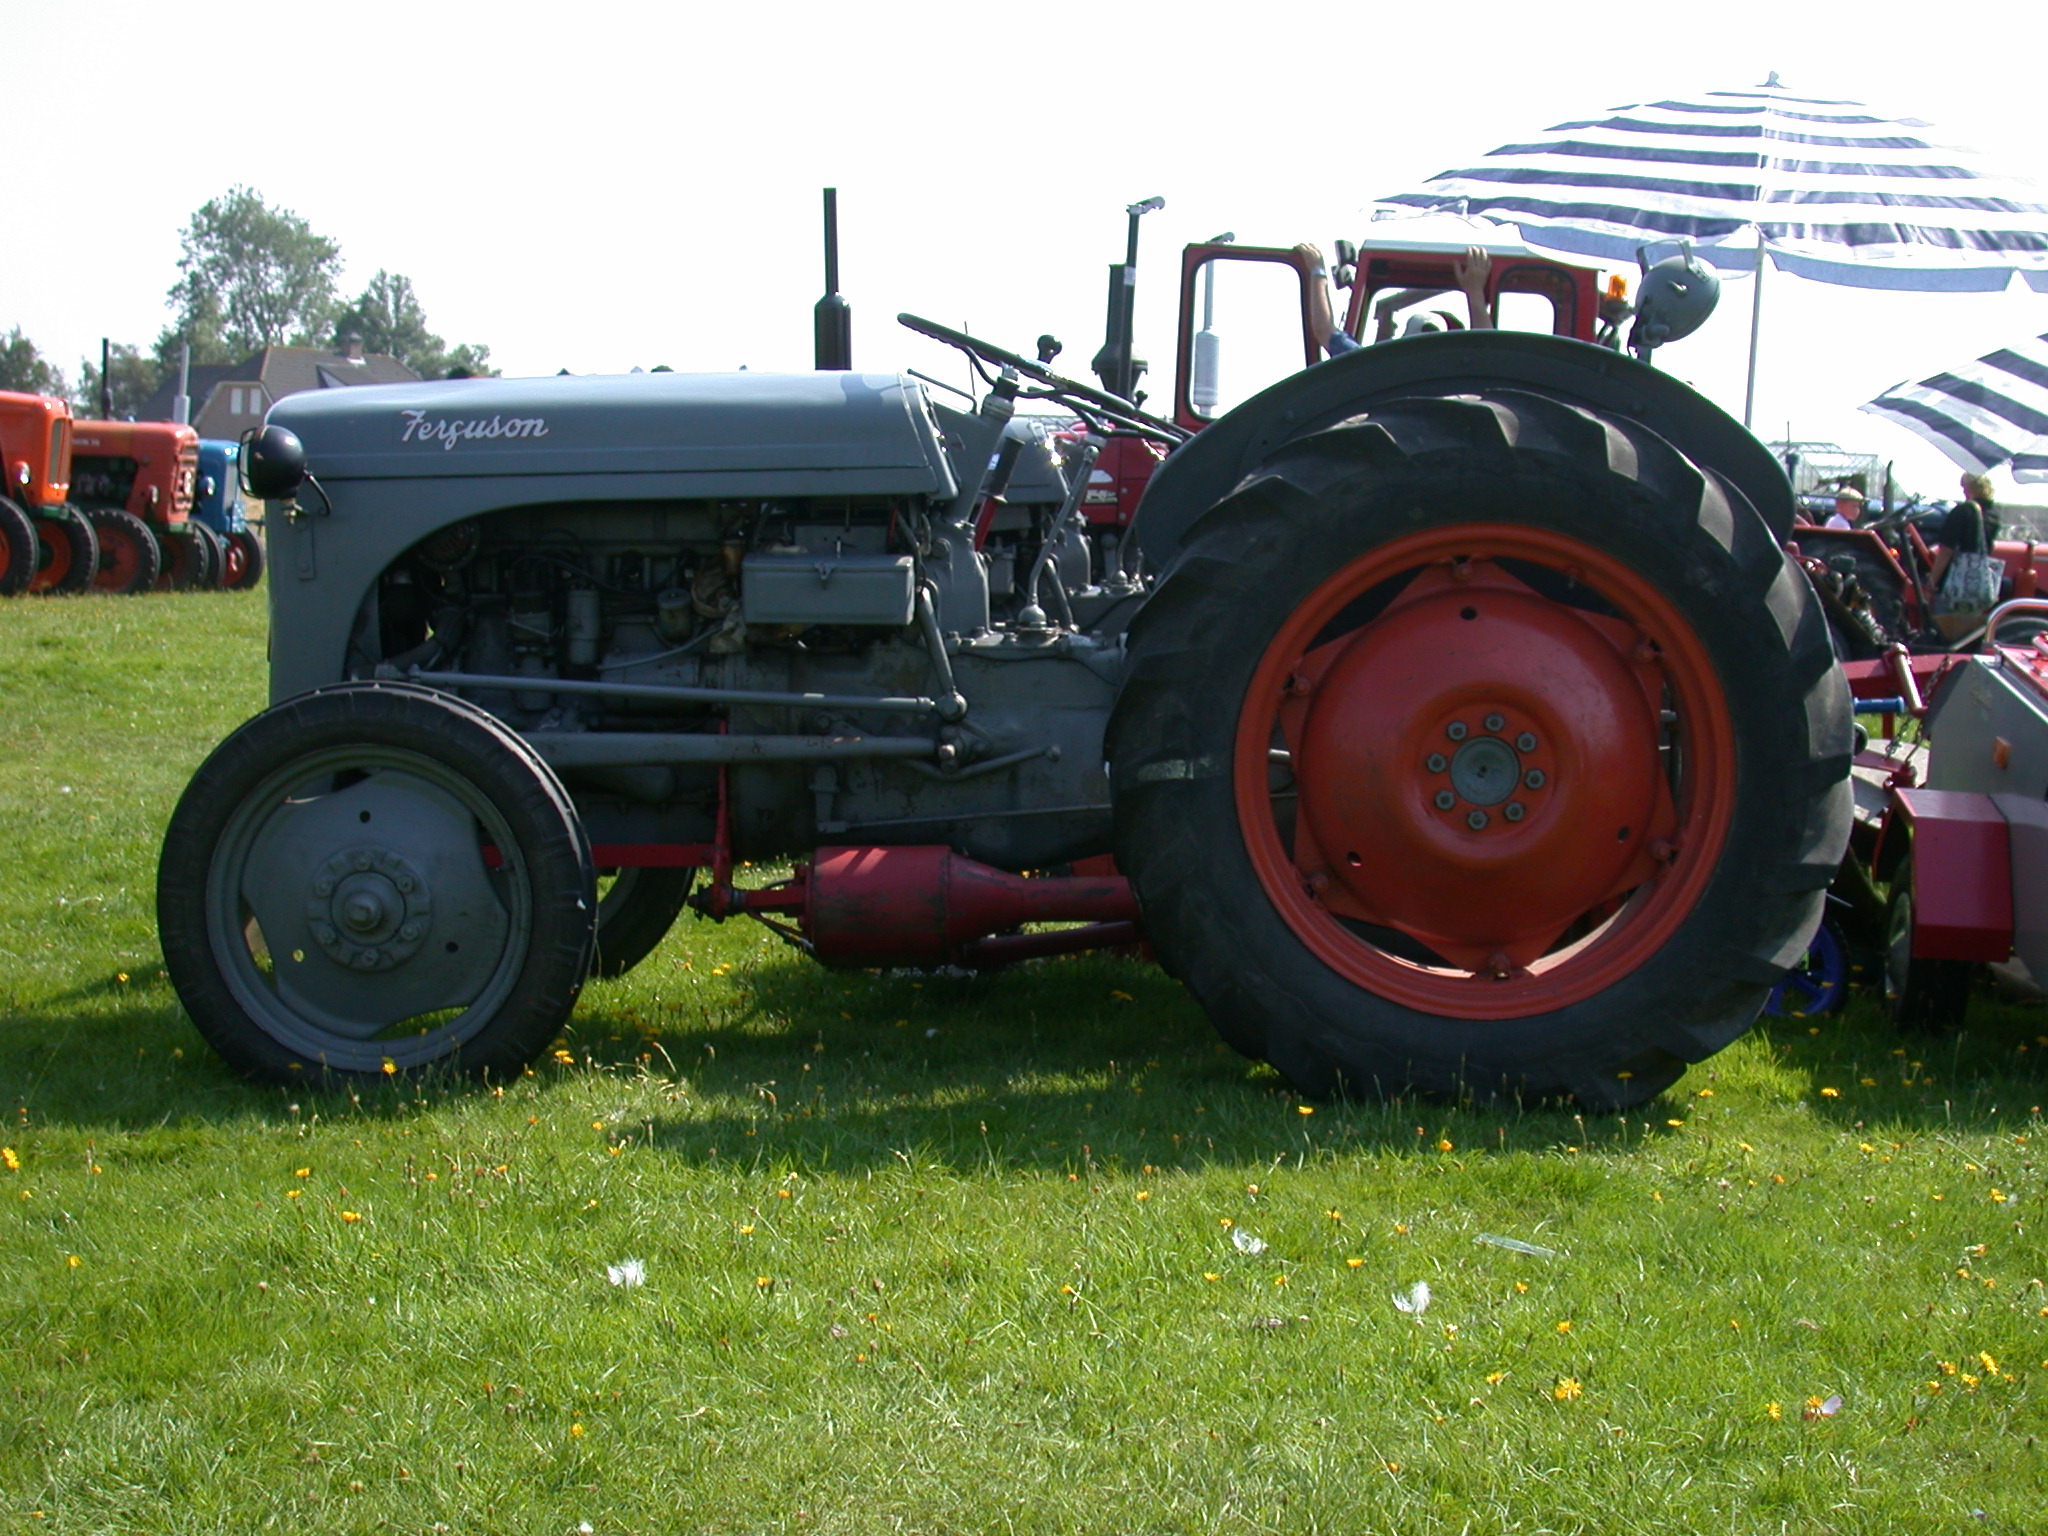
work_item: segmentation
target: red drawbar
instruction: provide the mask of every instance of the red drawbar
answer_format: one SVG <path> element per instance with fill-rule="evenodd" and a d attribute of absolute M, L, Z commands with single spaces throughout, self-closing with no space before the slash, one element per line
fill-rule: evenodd
<path fill-rule="evenodd" d="M 1910 833 L 1914 915 L 1913 958 L 2002 963 L 2010 957 L 2013 940 L 2013 902 L 2008 825 L 1989 795 L 1920 789 L 1895 789 L 1891 792 L 1896 814 Z"/>

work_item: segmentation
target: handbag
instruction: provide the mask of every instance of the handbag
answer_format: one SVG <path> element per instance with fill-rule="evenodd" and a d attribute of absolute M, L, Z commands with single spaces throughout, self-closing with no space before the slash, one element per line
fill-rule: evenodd
<path fill-rule="evenodd" d="M 1953 554 L 1934 604 L 1936 613 L 1980 613 L 1994 606 L 2000 588 L 2003 572 L 2003 564 L 1980 552 L 1963 551 Z"/>

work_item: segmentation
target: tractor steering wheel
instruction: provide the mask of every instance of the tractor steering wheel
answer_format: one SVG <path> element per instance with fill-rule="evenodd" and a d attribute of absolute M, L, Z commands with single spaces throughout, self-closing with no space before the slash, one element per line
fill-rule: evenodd
<path fill-rule="evenodd" d="M 1055 400 L 1085 415 L 1099 415 L 1122 431 L 1176 445 L 1192 434 L 1175 423 L 1143 412 L 1128 401 L 1055 373 L 1022 355 L 965 333 L 909 313 L 899 313 L 898 321 L 913 331 L 956 348 L 979 360 L 1011 370 L 1041 386 L 1035 397 Z"/>

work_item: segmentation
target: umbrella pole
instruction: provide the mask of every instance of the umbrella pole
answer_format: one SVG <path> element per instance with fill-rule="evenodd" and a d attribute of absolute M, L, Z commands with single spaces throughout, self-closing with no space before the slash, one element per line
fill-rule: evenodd
<path fill-rule="evenodd" d="M 1751 335 L 1749 349 L 1743 425 L 1748 429 L 1752 424 L 1755 390 L 1764 272 L 1767 264 L 1764 245 L 1760 233 L 1756 251 L 1756 267 L 1752 297 Z"/>

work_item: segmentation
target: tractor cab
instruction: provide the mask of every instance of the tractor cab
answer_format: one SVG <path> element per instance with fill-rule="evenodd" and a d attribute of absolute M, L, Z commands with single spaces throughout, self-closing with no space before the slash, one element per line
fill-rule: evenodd
<path fill-rule="evenodd" d="M 1469 321 L 1455 270 L 1470 245 L 1479 243 L 1493 258 L 1485 289 L 1494 328 L 1543 333 L 1612 345 L 1613 328 L 1593 269 L 1552 259 L 1508 238 L 1472 239 L 1469 226 L 1460 221 L 1457 231 L 1403 230 L 1403 244 L 1356 247 L 1340 241 L 1327 278 L 1350 296 L 1338 326 L 1363 345 L 1385 343 L 1419 331 L 1461 330 Z M 1182 261 L 1174 419 L 1192 431 L 1325 355 L 1312 318 L 1313 285 L 1326 280 L 1300 249 L 1216 243 L 1187 246 Z"/>

